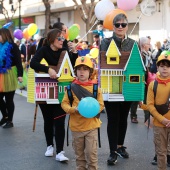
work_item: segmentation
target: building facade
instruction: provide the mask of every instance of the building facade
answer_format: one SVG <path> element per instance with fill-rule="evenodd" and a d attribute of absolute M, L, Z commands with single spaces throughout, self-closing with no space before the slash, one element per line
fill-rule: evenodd
<path fill-rule="evenodd" d="M 129 23 L 129 30 L 128 35 L 136 40 L 143 36 L 151 36 L 151 42 L 153 46 L 156 41 L 161 41 L 162 43 L 164 39 L 170 37 L 170 26 L 168 18 L 170 15 L 170 0 L 140 0 L 138 5 L 134 9 L 130 11 L 126 11 L 128 17 Z M 75 6 L 74 2 L 71 0 L 50 0 L 51 4 L 51 25 L 60 20 L 62 22 L 69 27 L 73 24 L 76 23 L 80 25 L 80 37 L 84 37 L 86 33 L 85 24 L 80 17 L 79 12 Z M 22 30 L 27 27 L 28 24 L 33 23 L 37 25 L 39 30 L 39 34 L 43 36 L 44 31 L 45 27 L 45 7 L 42 0 L 21 0 L 21 28 Z M 8 10 L 9 16 L 12 16 L 13 14 L 11 10 L 11 5 L 16 10 L 13 17 L 14 21 L 14 29 L 18 28 L 18 14 L 19 16 L 18 0 L 13 0 L 13 4 L 9 4 L 9 1 L 5 1 L 4 4 L 7 10 Z M 0 27 L 6 22 L 3 15 L 1 13 L 0 18 Z M 116 7 L 116 0 L 112 0 Z M 98 0 L 96 0 L 97 4 Z"/>

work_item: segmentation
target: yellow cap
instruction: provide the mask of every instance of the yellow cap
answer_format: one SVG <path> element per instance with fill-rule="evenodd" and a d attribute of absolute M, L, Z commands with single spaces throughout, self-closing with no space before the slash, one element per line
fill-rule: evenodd
<path fill-rule="evenodd" d="M 93 64 L 91 60 L 88 56 L 81 56 L 83 57 L 78 57 L 76 60 L 74 68 L 75 67 L 76 67 L 80 65 L 85 65 L 91 68 L 93 68 Z"/>
<path fill-rule="evenodd" d="M 158 58 L 157 63 L 158 65 L 158 61 L 159 62 L 163 60 L 166 60 L 170 62 L 170 54 L 161 54 Z"/>

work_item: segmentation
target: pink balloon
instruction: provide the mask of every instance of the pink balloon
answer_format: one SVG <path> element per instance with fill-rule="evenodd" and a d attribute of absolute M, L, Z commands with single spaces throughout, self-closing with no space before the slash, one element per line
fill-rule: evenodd
<path fill-rule="evenodd" d="M 135 8 L 139 2 L 139 0 L 117 0 L 117 2 L 118 8 L 126 11 L 131 10 Z"/>

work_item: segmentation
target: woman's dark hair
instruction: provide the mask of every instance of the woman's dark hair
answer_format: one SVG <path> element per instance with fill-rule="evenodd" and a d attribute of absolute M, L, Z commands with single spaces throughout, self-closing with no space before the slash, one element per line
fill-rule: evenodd
<path fill-rule="evenodd" d="M 54 43 L 54 42 L 57 36 L 58 38 L 61 34 L 61 31 L 57 29 L 53 29 L 49 31 L 47 35 L 47 39 L 46 37 L 43 41 L 43 46 L 50 45 L 53 43 Z"/>
<path fill-rule="evenodd" d="M 0 34 L 2 37 L 3 42 L 5 43 L 6 42 L 13 43 L 14 42 L 13 39 L 11 32 L 7 29 L 5 28 L 1 28 L 0 30 Z"/>
<path fill-rule="evenodd" d="M 64 23 L 58 22 L 56 23 L 54 23 L 52 27 L 50 24 L 49 29 L 55 29 L 56 28 L 60 30 L 61 31 L 62 31 Z"/>

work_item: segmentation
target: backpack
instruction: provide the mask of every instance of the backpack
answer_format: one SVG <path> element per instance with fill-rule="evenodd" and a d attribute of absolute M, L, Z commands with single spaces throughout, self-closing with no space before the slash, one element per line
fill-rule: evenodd
<path fill-rule="evenodd" d="M 73 100 L 73 95 L 71 91 L 71 84 L 67 85 L 67 94 L 70 102 L 70 106 L 72 106 Z M 98 84 L 93 84 L 93 96 L 96 100 L 97 99 L 98 89 Z M 70 116 L 68 120 L 67 131 L 67 146 L 69 146 L 68 135 L 69 137 L 69 122 Z M 98 128 L 98 136 L 99 148 L 101 148 L 100 133 L 100 128 Z M 99 114 L 98 117 L 100 114 L 99 112 Z"/>

